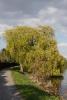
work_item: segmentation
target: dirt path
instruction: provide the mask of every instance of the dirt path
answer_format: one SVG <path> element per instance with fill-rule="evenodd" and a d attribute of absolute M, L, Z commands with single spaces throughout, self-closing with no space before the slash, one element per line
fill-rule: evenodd
<path fill-rule="evenodd" d="M 11 76 L 11 71 L 9 70 L 2 70 L 4 71 L 0 71 L 0 100 L 22 100 L 20 97 L 19 92 L 17 91 Z"/>

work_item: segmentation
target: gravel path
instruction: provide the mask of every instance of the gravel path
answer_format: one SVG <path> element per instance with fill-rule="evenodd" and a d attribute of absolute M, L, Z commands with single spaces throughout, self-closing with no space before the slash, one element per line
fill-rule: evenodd
<path fill-rule="evenodd" d="M 11 71 L 9 70 L 2 70 L 4 71 L 0 71 L 0 100 L 22 100 L 18 91 L 17 91 L 11 76 Z"/>

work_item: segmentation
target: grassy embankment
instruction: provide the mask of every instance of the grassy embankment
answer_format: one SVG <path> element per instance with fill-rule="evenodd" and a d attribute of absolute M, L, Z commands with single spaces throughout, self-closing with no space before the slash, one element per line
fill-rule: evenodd
<path fill-rule="evenodd" d="M 55 96 L 52 96 L 46 92 L 45 92 L 41 90 L 33 83 L 31 81 L 28 76 L 29 75 L 25 75 L 21 74 L 17 68 L 14 68 L 10 71 L 12 71 L 12 75 L 15 82 L 16 86 L 20 93 L 23 99 L 24 97 L 24 100 L 59 100 L 59 98 Z"/>

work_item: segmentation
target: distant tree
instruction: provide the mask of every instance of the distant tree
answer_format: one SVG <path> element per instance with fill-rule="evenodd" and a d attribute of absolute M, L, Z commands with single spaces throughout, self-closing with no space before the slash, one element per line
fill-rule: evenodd
<path fill-rule="evenodd" d="M 3 48 L 0 53 L 0 61 L 3 62 L 10 62 L 11 60 L 10 53 L 4 48 Z"/>

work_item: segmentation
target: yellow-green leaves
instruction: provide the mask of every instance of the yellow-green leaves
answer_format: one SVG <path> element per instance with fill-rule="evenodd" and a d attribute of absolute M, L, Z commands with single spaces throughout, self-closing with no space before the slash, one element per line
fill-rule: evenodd
<path fill-rule="evenodd" d="M 27 27 L 28 26 L 24 26 L 20 27 L 17 27 L 12 29 L 5 32 L 5 37 L 7 41 L 7 49 L 10 53 L 11 57 L 17 62 L 22 64 L 23 65 L 23 69 L 27 71 L 29 71 L 33 73 L 39 77 L 41 77 L 44 76 L 42 77 L 48 76 L 54 74 L 60 74 L 61 67 L 63 64 L 63 60 L 61 56 L 60 56 L 58 51 L 57 49 L 56 42 L 53 29 L 51 27 L 47 26 L 41 26 L 37 28 Z"/>

